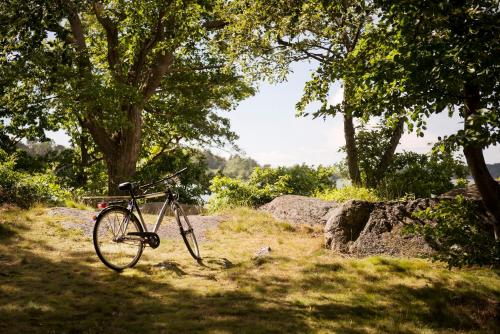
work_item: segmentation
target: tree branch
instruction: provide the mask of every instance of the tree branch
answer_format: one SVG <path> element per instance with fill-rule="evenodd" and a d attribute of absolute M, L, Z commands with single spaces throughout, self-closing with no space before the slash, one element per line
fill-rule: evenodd
<path fill-rule="evenodd" d="M 195 71 L 199 71 L 213 69 L 219 69 L 224 67 L 224 65 L 199 65 L 201 66 L 189 67 L 183 67 L 175 68 L 170 71 L 172 73 L 178 73 Z"/>
<path fill-rule="evenodd" d="M 84 32 L 82 24 L 78 14 L 72 6 L 60 0 L 60 4 L 64 6 L 68 12 L 68 19 L 70 23 L 72 32 L 74 39 L 73 41 L 79 53 L 79 57 L 78 64 L 79 70 L 83 76 L 87 75 L 91 70 L 91 63 L 88 56 L 87 47 L 85 40 Z M 79 118 L 80 125 L 88 129 L 92 136 L 99 146 L 102 151 L 111 150 L 113 149 L 113 142 L 107 134 L 105 129 L 96 122 L 91 115 L 84 118 Z M 80 83 L 80 85 L 84 85 L 86 83 Z"/>
<path fill-rule="evenodd" d="M 72 33 L 74 37 L 73 41 L 76 47 L 80 53 L 87 53 L 87 46 L 85 40 L 82 24 L 78 14 L 70 5 L 65 5 L 68 12 L 68 20 L 70 23 Z"/>
<path fill-rule="evenodd" d="M 211 20 L 213 21 L 208 21 L 204 23 L 203 22 L 203 27 L 209 31 L 213 31 L 221 29 L 228 25 L 227 21 L 221 20 Z"/>
<path fill-rule="evenodd" d="M 400 117 L 396 125 L 391 134 L 391 136 L 387 146 L 378 164 L 375 169 L 373 177 L 367 180 L 367 187 L 375 187 L 381 180 L 387 171 L 393 159 L 396 149 L 399 144 L 401 138 L 404 131 L 404 126 L 406 117 Z"/>
<path fill-rule="evenodd" d="M 108 17 L 102 15 L 103 13 L 103 6 L 101 2 L 95 1 L 93 4 L 93 10 L 98 21 L 102 26 L 106 32 L 107 42 L 107 58 L 110 70 L 116 78 L 122 80 L 123 77 L 120 72 L 119 66 L 118 39 L 118 31 L 117 24 Z"/>
<path fill-rule="evenodd" d="M 165 15 L 165 10 L 160 10 L 158 20 L 154 33 L 149 37 L 151 38 L 146 39 L 140 48 L 139 53 L 137 59 L 134 63 L 129 73 L 129 80 L 131 80 L 133 84 L 137 84 L 140 80 L 140 76 L 148 54 L 159 41 L 163 39 L 164 33 L 164 26 L 163 19 Z"/>
<path fill-rule="evenodd" d="M 306 50 L 299 47 L 295 44 L 284 40 L 280 37 L 277 38 L 277 43 L 280 45 L 294 48 L 298 48 L 298 51 L 303 53 L 309 58 L 311 58 L 321 62 L 325 60 L 325 56 L 320 54 L 314 53 L 311 52 Z"/>
<path fill-rule="evenodd" d="M 114 150 L 115 144 L 111 138 L 106 132 L 106 131 L 103 127 L 99 125 L 99 123 L 90 118 L 81 118 L 79 120 L 82 127 L 87 129 L 91 133 L 92 137 L 96 142 L 99 148 L 103 153 L 108 154 Z"/>
<path fill-rule="evenodd" d="M 163 77 L 170 69 L 174 59 L 173 53 L 169 51 L 164 51 L 164 53 L 159 55 L 153 67 L 150 72 L 149 77 L 142 90 L 144 102 L 148 100 L 152 96 L 156 89 L 160 84 Z"/>
<path fill-rule="evenodd" d="M 360 21 L 355 35 L 352 42 L 353 46 L 353 48 L 355 47 L 358 41 L 361 34 L 361 32 L 365 24 L 365 17 L 363 17 Z"/>
<path fill-rule="evenodd" d="M 174 136 L 169 139 L 168 142 L 163 145 L 162 149 L 149 160 L 146 164 L 146 166 L 150 165 L 153 162 L 163 155 L 163 154 L 167 152 L 171 152 L 179 148 L 179 143 L 182 138 L 181 136 Z M 175 146 L 168 149 L 167 148 L 175 139 Z"/>

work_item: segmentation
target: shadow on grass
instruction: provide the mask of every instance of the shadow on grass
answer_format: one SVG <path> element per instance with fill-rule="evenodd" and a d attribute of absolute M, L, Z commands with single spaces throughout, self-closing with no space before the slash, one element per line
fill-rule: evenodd
<path fill-rule="evenodd" d="M 266 333 L 277 332 L 300 333 L 308 331 L 308 326 L 300 316 L 298 310 L 291 304 L 284 302 L 267 305 L 266 301 L 246 293 L 234 291 L 204 295 L 190 289 L 180 289 L 164 282 L 160 283 L 149 277 L 138 277 L 134 275 L 120 275 L 104 268 L 98 269 L 91 267 L 85 253 L 63 254 L 60 261 L 52 261 L 40 256 L 29 250 L 16 248 L 14 243 L 7 248 L 9 258 L 20 259 L 1 269 L 4 274 L 0 276 L 0 333 L 44 332 L 93 333 L 110 332 L 117 333 L 146 332 L 188 333 L 195 332 L 239 332 Z M 168 268 L 183 275 L 188 275 L 174 263 L 168 263 Z"/>
<path fill-rule="evenodd" d="M 0 242 L 4 242 L 6 240 L 11 238 L 17 234 L 9 227 L 5 224 L 1 224 L 0 222 Z"/>
<path fill-rule="evenodd" d="M 222 332 L 233 333 L 300 333 L 321 331 L 325 332 L 352 333 L 382 332 L 387 333 L 421 333 L 423 328 L 439 332 L 459 331 L 498 332 L 498 292 L 483 286 L 471 279 L 453 285 L 445 277 L 427 276 L 403 261 L 391 259 L 375 259 L 370 270 L 347 263 L 308 263 L 293 276 L 286 276 L 287 271 L 273 270 L 281 266 L 294 264 L 294 258 L 270 255 L 265 262 L 257 265 L 251 260 L 234 264 L 226 258 L 205 258 L 202 265 L 211 272 L 225 271 L 220 288 L 204 291 L 181 287 L 170 280 L 161 280 L 155 275 L 159 269 L 174 274 L 174 280 L 198 277 L 209 281 L 215 275 L 202 275 L 173 261 L 165 261 L 155 265 L 138 265 L 137 270 L 118 275 L 102 266 L 96 267 L 97 257 L 89 250 L 62 252 L 59 260 L 50 260 L 42 255 L 47 252 L 54 252 L 54 246 L 41 242 L 36 244 L 37 250 L 19 248 L 16 243 L 23 238 L 14 233 L 1 242 L 0 271 L 0 333 L 34 333 L 38 332 L 97 333 L 107 332 L 118 333 L 194 333 Z M 225 288 L 224 281 L 237 285 L 237 290 Z M 211 282 L 215 287 L 220 282 Z"/>
<path fill-rule="evenodd" d="M 366 328 L 375 329 L 380 332 L 403 333 L 420 333 L 423 327 L 437 331 L 469 331 L 489 333 L 499 332 L 500 326 L 500 292 L 471 280 L 451 283 L 447 277 L 435 277 L 427 276 L 420 271 L 415 271 L 394 259 L 375 259 L 375 272 L 358 269 L 354 271 L 356 275 L 340 275 L 336 273 L 343 270 L 337 265 L 314 264 L 303 270 L 304 275 L 300 282 L 302 287 L 312 293 L 317 292 L 321 293 L 350 291 L 343 302 L 331 302 L 327 300 L 312 305 L 312 316 L 319 321 L 337 321 L 342 324 L 334 327 L 336 332 L 347 333 L 365 333 Z M 389 277 L 382 274 L 381 266 L 392 276 L 396 274 L 403 282 L 413 280 L 414 284 L 391 283 Z M 401 324 L 412 324 L 407 329 Z M 346 321 L 352 325 L 345 327 Z"/>
<path fill-rule="evenodd" d="M 201 266 L 202 266 L 206 268 L 214 270 L 227 269 L 233 268 L 239 266 L 239 264 L 234 264 L 233 262 L 226 258 L 205 257 L 198 262 Z"/>

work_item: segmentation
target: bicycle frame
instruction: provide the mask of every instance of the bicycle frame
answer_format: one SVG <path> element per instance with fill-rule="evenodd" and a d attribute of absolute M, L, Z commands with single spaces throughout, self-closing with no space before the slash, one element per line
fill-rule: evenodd
<path fill-rule="evenodd" d="M 136 199 L 149 198 L 153 198 L 157 197 L 166 196 L 165 202 L 163 204 L 152 232 L 157 233 L 163 219 L 166 213 L 167 209 L 175 199 L 174 195 L 170 188 L 167 188 L 166 192 L 162 192 L 135 196 L 132 189 L 130 191 L 131 198 L 128 202 L 128 204 L 126 208 L 129 214 L 124 221 L 120 225 L 120 232 L 123 232 L 127 230 L 129 221 L 130 221 L 130 216 L 134 214 L 134 209 L 137 210 L 139 221 L 144 232 L 149 232 L 146 225 L 138 204 Z"/>

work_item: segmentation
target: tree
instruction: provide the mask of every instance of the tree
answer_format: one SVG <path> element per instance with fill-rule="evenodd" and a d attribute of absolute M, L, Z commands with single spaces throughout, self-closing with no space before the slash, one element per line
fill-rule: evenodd
<path fill-rule="evenodd" d="M 397 123 L 395 129 L 383 123 L 378 125 L 372 129 L 368 128 L 366 124 L 362 124 L 356 128 L 355 137 L 355 142 L 356 146 L 362 148 L 358 154 L 360 177 L 363 183 L 369 188 L 376 188 L 380 182 L 384 179 L 394 161 L 396 149 L 404 129 L 404 122 L 402 117 Z M 345 145 L 341 150 L 346 151 Z"/>
<path fill-rule="evenodd" d="M 13 97 L 20 84 L 27 86 L 23 89 L 38 98 L 33 98 L 25 94 L 29 105 L 40 102 L 35 114 L 72 128 L 79 128 L 81 135 L 88 132 L 106 163 L 109 178 L 107 191 L 115 192 L 118 183 L 134 177 L 143 142 L 164 153 L 168 145 L 195 136 L 191 134 L 184 136 L 183 131 L 198 130 L 198 139 L 214 137 L 231 139 L 235 137 L 228 129 L 228 121 L 214 113 L 212 108 L 229 109 L 240 99 L 253 92 L 237 75 L 234 68 L 226 66 L 226 59 L 210 46 L 214 30 L 223 26 L 212 2 L 191 0 L 179 1 L 60 1 L 48 2 L 40 0 L 21 1 L 13 0 L 1 5 L 2 20 L 1 39 L 2 73 L 7 73 L 10 80 L 2 82 L 2 97 L 7 105 L 16 105 Z M 197 119 L 195 127 L 176 127 L 178 119 Z M 176 128 L 172 137 L 162 134 L 166 127 Z M 16 114 L 12 111 L 0 115 L 14 121 Z M 172 110 L 167 107 L 188 107 L 183 110 Z M 36 128 L 47 129 L 39 121 Z M 22 108 L 21 115 L 27 115 L 28 109 Z M 205 79 L 198 85 L 192 86 L 200 78 Z M 182 89 L 182 97 L 176 95 Z M 188 98 L 198 98 L 188 102 Z"/>
<path fill-rule="evenodd" d="M 304 60 L 317 62 L 318 66 L 311 79 L 304 88 L 304 94 L 297 105 L 298 115 L 307 116 L 305 109 L 310 102 L 321 101 L 321 108 L 312 114 L 316 117 L 335 116 L 338 112 L 343 115 L 348 170 L 350 178 L 354 184 L 361 185 L 361 178 L 359 168 L 358 147 L 356 146 L 352 99 L 354 91 L 353 79 L 350 67 L 354 57 L 353 52 L 373 19 L 373 7 L 370 1 L 328 1 L 310 0 L 306 1 L 266 0 L 257 1 L 238 1 L 229 3 L 228 24 L 225 28 L 225 37 L 230 36 L 232 51 L 250 71 L 257 72 L 259 77 L 283 78 L 288 71 L 290 63 Z M 404 119 L 400 119 L 394 126 L 391 142 L 395 145 L 389 145 L 382 156 L 380 167 L 382 171 L 391 160 L 403 131 Z M 332 85 L 338 81 L 342 82 L 344 90 L 342 104 L 332 106 L 328 98 Z"/>
<path fill-rule="evenodd" d="M 233 178 L 244 179 L 246 180 L 252 173 L 255 167 L 259 167 L 258 163 L 254 159 L 250 158 L 245 158 L 238 155 L 232 155 L 226 162 L 223 171 L 223 175 Z"/>
<path fill-rule="evenodd" d="M 500 142 L 500 114 L 499 110 L 500 74 L 500 43 L 498 37 L 500 33 L 500 13 L 497 1 L 412 1 L 390 1 L 382 0 L 376 2 L 382 13 L 376 28 L 367 33 L 355 52 L 364 60 L 353 67 L 353 72 L 364 74 L 357 77 L 356 104 L 370 106 L 362 111 L 370 116 L 383 114 L 386 106 L 397 104 L 406 112 L 422 136 L 425 129 L 425 117 L 448 110 L 449 115 L 456 113 L 464 120 L 464 129 L 446 138 L 437 147 L 442 150 L 462 147 L 470 170 L 486 207 L 496 219 L 495 227 L 497 239 L 500 235 L 500 185 L 492 178 L 487 169 L 482 152 L 484 148 Z"/>
<path fill-rule="evenodd" d="M 378 194 L 384 198 L 393 199 L 397 199 L 407 195 L 411 195 L 417 198 L 427 198 L 442 194 L 456 187 L 452 182 L 452 178 L 465 178 L 467 174 L 467 168 L 461 160 L 454 158 L 452 153 L 446 152 L 431 152 L 428 154 L 420 154 L 413 152 L 404 152 L 402 153 L 396 153 L 392 162 L 385 176 L 378 185 L 376 190 Z"/>

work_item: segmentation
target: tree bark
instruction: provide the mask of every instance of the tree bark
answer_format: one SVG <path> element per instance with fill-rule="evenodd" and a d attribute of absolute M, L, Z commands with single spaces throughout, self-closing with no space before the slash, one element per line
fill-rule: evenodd
<path fill-rule="evenodd" d="M 395 152 L 403 133 L 405 120 L 404 118 L 400 118 L 393 132 L 392 132 L 389 144 L 386 149 L 372 176 L 367 179 L 366 184 L 367 188 L 375 188 L 384 176 L 388 168 L 391 163 L 394 156 Z"/>
<path fill-rule="evenodd" d="M 344 93 L 343 100 L 344 122 L 344 133 L 346 144 L 346 148 L 347 160 L 349 176 L 353 185 L 356 186 L 361 186 L 361 180 L 359 168 L 359 164 L 357 150 L 357 146 L 355 142 L 355 131 L 352 114 L 349 103 L 350 101 L 350 89 L 349 85 L 345 79 L 344 82 Z"/>
<path fill-rule="evenodd" d="M 86 186 L 88 181 L 88 177 L 86 169 L 89 166 L 90 158 L 88 151 L 88 139 L 83 130 L 80 134 L 79 141 L 80 151 L 81 153 L 79 170 L 78 183 L 81 187 L 85 187 Z"/>
<path fill-rule="evenodd" d="M 349 176 L 353 185 L 357 186 L 361 186 L 361 180 L 358 160 L 357 149 L 355 141 L 355 131 L 353 123 L 353 116 L 349 113 L 344 113 L 344 132 L 346 143 L 346 148 L 347 160 Z"/>
<path fill-rule="evenodd" d="M 137 106 L 131 106 L 128 112 L 128 123 L 114 139 L 113 149 L 108 152 L 105 157 L 108 173 L 108 195 L 115 195 L 121 194 L 117 186 L 123 182 L 131 181 L 136 171 L 136 163 L 139 157 L 141 146 L 142 120 L 141 115 L 141 108 Z"/>
<path fill-rule="evenodd" d="M 499 183 L 495 181 L 487 169 L 483 154 L 482 147 L 473 143 L 464 145 L 464 152 L 470 172 L 481 195 L 482 201 L 486 208 L 493 216 L 495 220 L 494 225 L 495 239 L 500 239 L 500 187 Z M 478 85 L 469 84 L 465 86 L 465 115 L 464 127 L 466 131 L 468 127 L 468 118 L 473 117 L 479 108 L 480 100 L 480 94 Z"/>

